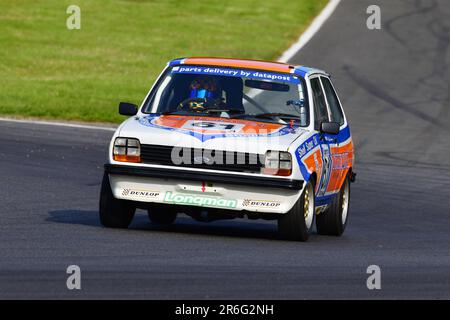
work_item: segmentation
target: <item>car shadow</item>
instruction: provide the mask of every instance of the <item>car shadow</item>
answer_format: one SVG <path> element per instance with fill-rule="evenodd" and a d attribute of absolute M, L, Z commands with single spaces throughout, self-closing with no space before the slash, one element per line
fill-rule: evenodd
<path fill-rule="evenodd" d="M 275 221 L 256 221 L 240 219 L 228 220 L 223 220 L 206 223 L 202 222 L 198 222 L 185 215 L 179 215 L 174 224 L 166 226 L 162 225 L 157 225 L 150 222 L 144 211 L 137 212 L 129 229 L 131 231 L 152 231 L 198 235 L 207 235 L 231 237 L 242 238 L 278 239 L 278 235 Z M 97 211 L 79 210 L 55 210 L 48 212 L 49 216 L 45 221 L 67 224 L 75 224 L 103 228 L 99 220 Z"/>
<path fill-rule="evenodd" d="M 98 216 L 98 212 L 94 211 L 82 210 L 56 210 L 48 212 L 49 216 L 46 219 L 47 222 L 53 222 L 67 224 L 71 224 L 89 226 L 101 227 L 101 225 Z"/>

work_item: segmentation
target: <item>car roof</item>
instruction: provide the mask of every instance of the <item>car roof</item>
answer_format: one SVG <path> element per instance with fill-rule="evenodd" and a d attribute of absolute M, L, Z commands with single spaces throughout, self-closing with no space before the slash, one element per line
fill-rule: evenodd
<path fill-rule="evenodd" d="M 216 66 L 233 68 L 237 68 L 261 70 L 271 72 L 296 74 L 304 77 L 309 74 L 318 73 L 328 75 L 326 72 L 315 68 L 304 66 L 293 65 L 281 62 L 277 62 L 258 60 L 226 58 L 209 57 L 189 57 L 185 58 L 181 58 L 175 59 L 169 62 L 169 66 L 186 64 L 184 65 Z"/>

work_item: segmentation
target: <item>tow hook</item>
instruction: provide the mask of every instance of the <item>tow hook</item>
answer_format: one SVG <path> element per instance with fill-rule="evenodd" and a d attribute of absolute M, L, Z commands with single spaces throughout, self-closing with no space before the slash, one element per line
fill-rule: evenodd
<path fill-rule="evenodd" d="M 356 180 L 356 173 L 352 171 L 353 172 L 350 172 L 349 178 L 350 182 L 354 183 Z"/>

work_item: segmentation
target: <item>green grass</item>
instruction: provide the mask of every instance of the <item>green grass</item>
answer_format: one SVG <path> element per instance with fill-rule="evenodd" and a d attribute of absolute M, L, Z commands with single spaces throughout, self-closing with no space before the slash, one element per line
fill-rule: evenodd
<path fill-rule="evenodd" d="M 168 61 L 174 58 L 188 56 L 213 56 L 264 59 L 274 60 L 292 44 L 327 2 L 327 0 L 282 0 L 277 1 L 243 0 L 45 0 L 1 0 L 0 5 L 0 115 L 88 121 L 119 122 L 124 119 L 117 114 L 118 101 L 141 102 L 152 83 Z M 66 25 L 66 9 L 71 3 L 81 7 L 81 30 L 67 30 Z"/>

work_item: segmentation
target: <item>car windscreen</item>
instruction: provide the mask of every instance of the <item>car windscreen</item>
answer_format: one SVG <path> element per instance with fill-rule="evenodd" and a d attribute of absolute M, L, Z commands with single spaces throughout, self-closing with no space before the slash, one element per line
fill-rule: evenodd
<path fill-rule="evenodd" d="M 251 119 L 255 118 L 259 121 L 294 121 L 296 125 L 305 126 L 309 125 L 309 120 L 307 96 L 303 79 L 291 74 L 268 72 L 263 71 L 203 66 L 175 66 L 168 69 L 158 82 L 145 104 L 143 109 L 143 113 L 163 113 L 194 114 L 198 116 L 216 116 L 234 118 L 234 117 Z"/>

